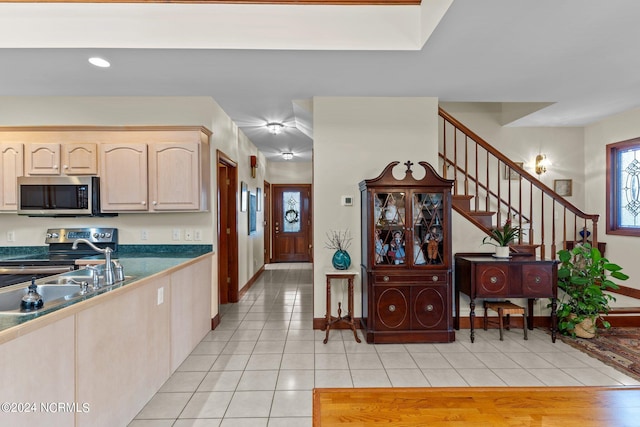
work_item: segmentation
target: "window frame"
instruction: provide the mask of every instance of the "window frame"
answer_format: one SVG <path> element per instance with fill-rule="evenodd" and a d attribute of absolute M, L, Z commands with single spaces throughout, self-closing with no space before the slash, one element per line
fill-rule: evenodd
<path fill-rule="evenodd" d="M 618 177 L 618 155 L 619 151 L 626 150 L 633 148 L 640 150 L 640 137 L 606 145 L 606 234 L 629 236 L 640 236 L 640 226 L 636 227 L 620 227 L 618 222 L 620 205 L 619 196 L 620 192 L 619 189 L 620 183 Z"/>

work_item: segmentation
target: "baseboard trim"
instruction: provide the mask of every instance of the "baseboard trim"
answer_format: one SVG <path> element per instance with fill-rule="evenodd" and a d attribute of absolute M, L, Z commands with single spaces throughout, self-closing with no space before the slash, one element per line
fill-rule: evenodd
<path fill-rule="evenodd" d="M 220 323 L 220 316 L 221 315 L 217 314 L 211 319 L 211 330 L 215 330 L 215 329 Z"/>
<path fill-rule="evenodd" d="M 244 295 L 251 287 L 257 280 L 260 275 L 264 270 L 264 264 L 249 280 L 239 291 L 239 298 L 238 300 L 240 301 Z"/>

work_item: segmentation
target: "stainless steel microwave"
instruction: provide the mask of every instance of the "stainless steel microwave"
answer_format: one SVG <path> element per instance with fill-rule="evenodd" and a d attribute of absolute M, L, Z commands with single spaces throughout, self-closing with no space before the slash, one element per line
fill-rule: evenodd
<path fill-rule="evenodd" d="M 18 189 L 18 215 L 55 217 L 60 216 L 108 216 L 100 212 L 100 177 L 90 176 L 58 177 L 46 177 L 29 176 L 25 177 L 18 177 L 17 181 Z"/>

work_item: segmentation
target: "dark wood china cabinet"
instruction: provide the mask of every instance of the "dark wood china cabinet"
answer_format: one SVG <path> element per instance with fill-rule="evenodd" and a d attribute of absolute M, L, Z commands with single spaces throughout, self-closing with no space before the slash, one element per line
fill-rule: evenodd
<path fill-rule="evenodd" d="M 429 163 L 419 162 L 426 172 L 423 178 L 415 180 L 411 167 L 413 163 L 407 160 L 404 179 L 396 179 L 391 171 L 400 163 L 396 161 L 389 164 L 377 178 L 365 180 L 360 183 L 361 198 L 362 256 L 362 323 L 368 343 L 405 343 L 450 342 L 455 340 L 452 311 L 451 194 L 453 181 L 440 177 Z"/>

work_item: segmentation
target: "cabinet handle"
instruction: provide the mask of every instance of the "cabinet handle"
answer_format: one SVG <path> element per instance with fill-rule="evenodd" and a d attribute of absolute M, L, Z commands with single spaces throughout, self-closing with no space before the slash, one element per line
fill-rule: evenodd
<path fill-rule="evenodd" d="M 438 280 L 438 276 L 437 275 L 433 275 L 432 277 L 432 281 L 435 282 L 439 281 Z"/>
<path fill-rule="evenodd" d="M 536 276 L 534 280 L 536 284 L 537 283 L 541 283 L 541 278 L 542 277 Z"/>
<path fill-rule="evenodd" d="M 53 169 L 58 169 L 58 165 L 53 165 Z"/>
<path fill-rule="evenodd" d="M 69 168 L 69 166 L 68 165 L 64 165 L 63 167 L 65 170 Z"/>
<path fill-rule="evenodd" d="M 395 312 L 396 308 L 395 305 L 391 304 L 393 305 L 389 305 L 388 310 L 391 312 Z"/>
<path fill-rule="evenodd" d="M 498 278 L 496 276 L 492 276 L 491 278 L 490 276 L 490 281 L 493 285 L 494 284 L 498 282 Z"/>
<path fill-rule="evenodd" d="M 433 311 L 434 308 L 433 305 L 429 304 L 430 305 L 425 306 L 424 311 L 429 312 Z"/>
<path fill-rule="evenodd" d="M 153 201 L 153 204 L 154 206 L 157 205 L 157 201 Z"/>
<path fill-rule="evenodd" d="M 146 201 L 142 201 L 141 203 L 142 205 L 146 205 Z"/>
<path fill-rule="evenodd" d="M 383 279 L 384 282 L 388 282 L 389 281 L 389 277 L 388 276 L 384 276 Z"/>

